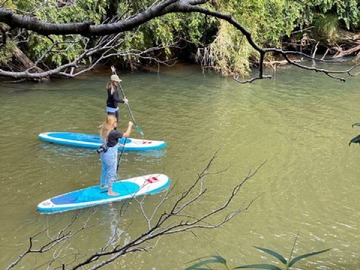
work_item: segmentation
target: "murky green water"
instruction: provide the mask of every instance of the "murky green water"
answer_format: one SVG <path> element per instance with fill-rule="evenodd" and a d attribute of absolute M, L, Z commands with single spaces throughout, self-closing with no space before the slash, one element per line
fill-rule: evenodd
<path fill-rule="evenodd" d="M 206 211 L 222 202 L 229 194 L 232 187 L 263 162 L 267 162 L 256 175 L 245 185 L 236 201 L 238 206 L 259 196 L 250 208 L 220 229 L 163 237 L 150 252 L 142 252 L 129 255 L 104 269 L 185 269 L 187 262 L 199 257 L 220 254 L 228 260 L 231 267 L 247 264 L 272 262 L 270 258 L 256 250 L 253 246 L 268 247 L 288 257 L 297 232 L 299 237 L 295 255 L 332 247 L 331 251 L 296 264 L 301 269 L 356 269 L 360 267 L 360 206 L 359 201 L 360 149 L 358 145 L 348 145 L 349 140 L 360 133 L 360 128 L 350 126 L 360 120 L 360 104 L 359 78 L 354 78 L 343 84 L 319 74 L 315 74 L 292 68 L 279 71 L 274 79 L 260 81 L 247 85 L 238 84 L 231 79 L 209 74 L 204 75 L 195 67 L 184 67 L 163 71 L 159 74 L 142 73 L 122 75 L 123 85 L 135 116 L 147 139 L 164 140 L 169 144 L 165 150 L 143 153 L 126 153 L 121 161 L 119 177 L 124 178 L 151 173 L 162 172 L 171 177 L 175 195 L 191 184 L 213 155 L 219 149 L 210 172 L 223 172 L 207 176 L 208 194 L 194 211 Z M 95 151 L 54 145 L 39 141 L 36 135 L 45 131 L 66 131 L 96 133 L 104 117 L 105 85 L 109 76 L 97 73 L 89 77 L 41 84 L 0 84 L 0 161 L 1 264 L 4 269 L 28 247 L 28 239 L 49 224 L 66 224 L 76 211 L 53 215 L 40 215 L 35 209 L 40 201 L 59 194 L 98 183 L 100 168 L 99 157 Z M 128 232 L 128 239 L 143 231 L 145 223 L 137 204 L 131 204 L 122 220 L 122 226 L 119 230 L 114 222 L 123 203 L 97 207 L 94 219 L 103 223 L 91 230 L 91 234 L 81 233 L 73 245 L 75 251 L 91 252 L 108 240 L 112 233 Z M 164 194 L 146 197 L 145 209 L 151 211 Z M 41 255 L 23 262 L 23 269 L 33 269 L 34 263 L 41 261 Z M 120 125 L 123 129 L 130 117 L 123 106 L 121 112 L 124 121 Z M 84 212 L 79 221 L 84 221 L 89 212 Z M 135 130 L 132 137 L 140 137 Z"/>

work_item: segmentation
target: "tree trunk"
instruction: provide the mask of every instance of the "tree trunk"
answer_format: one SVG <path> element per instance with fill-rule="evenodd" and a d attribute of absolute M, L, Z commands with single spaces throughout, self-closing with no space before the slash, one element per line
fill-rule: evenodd
<path fill-rule="evenodd" d="M 12 43 L 10 47 L 10 52 L 11 50 L 12 56 L 16 59 L 14 60 L 18 62 L 22 65 L 19 65 L 20 68 L 21 66 L 25 69 L 32 69 L 36 71 L 37 72 L 43 72 L 43 70 L 36 66 L 35 66 L 34 62 L 31 61 L 16 45 L 17 44 Z M 49 79 L 49 77 L 45 77 L 43 78 L 39 78 L 33 80 L 40 81 L 48 81 Z"/>
<path fill-rule="evenodd" d="M 352 33 L 348 31 L 343 30 L 339 30 L 338 35 L 338 39 L 337 44 L 340 44 L 331 48 L 336 52 L 334 56 L 332 57 L 336 58 L 340 58 L 346 56 L 353 55 L 358 55 L 358 54 L 360 50 L 360 34 L 358 33 Z M 357 56 L 355 61 L 357 61 L 359 57 Z"/>

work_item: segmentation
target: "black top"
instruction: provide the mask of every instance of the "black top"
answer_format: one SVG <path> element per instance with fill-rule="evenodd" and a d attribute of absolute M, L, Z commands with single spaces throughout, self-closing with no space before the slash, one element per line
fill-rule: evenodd
<path fill-rule="evenodd" d="M 112 147 L 116 145 L 117 144 L 119 139 L 123 137 L 123 133 L 116 130 L 111 130 L 107 138 L 107 145 L 108 147 Z"/>
<path fill-rule="evenodd" d="M 106 102 L 107 106 L 112 108 L 116 108 L 118 107 L 118 103 L 124 103 L 124 100 L 122 99 L 120 99 L 119 94 L 117 89 L 116 88 L 114 92 L 113 90 L 113 94 L 111 94 L 111 88 L 107 90 L 108 97 Z"/>

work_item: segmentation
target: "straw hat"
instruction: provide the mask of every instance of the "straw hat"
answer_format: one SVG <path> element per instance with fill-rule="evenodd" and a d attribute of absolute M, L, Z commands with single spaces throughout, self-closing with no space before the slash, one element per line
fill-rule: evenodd
<path fill-rule="evenodd" d="M 112 77 L 110 78 L 112 81 L 121 82 L 122 80 L 117 76 L 119 75 L 114 75 L 116 74 L 110 76 Z"/>

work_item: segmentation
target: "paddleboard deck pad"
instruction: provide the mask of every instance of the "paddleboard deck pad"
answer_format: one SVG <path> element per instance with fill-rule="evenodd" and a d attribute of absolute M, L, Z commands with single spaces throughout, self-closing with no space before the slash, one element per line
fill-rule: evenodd
<path fill-rule="evenodd" d="M 100 186 L 94 186 L 74 191 L 48 199 L 38 204 L 37 208 L 39 212 L 47 214 L 57 213 L 66 211 L 79 209 L 128 199 L 140 196 L 156 194 L 168 188 L 170 184 L 170 178 L 163 174 L 151 174 L 114 182 L 113 191 L 120 194 L 117 196 L 111 196 L 107 195 L 108 188 L 101 189 Z"/>
<path fill-rule="evenodd" d="M 47 142 L 71 146 L 89 148 L 98 149 L 102 143 L 99 134 L 90 134 L 70 132 L 43 132 L 38 135 L 39 139 Z M 125 142 L 124 151 L 134 151 L 157 150 L 166 147 L 166 142 L 162 141 L 150 140 L 137 139 L 129 138 L 123 138 L 119 140 L 118 146 L 118 150 L 121 151 Z"/>

